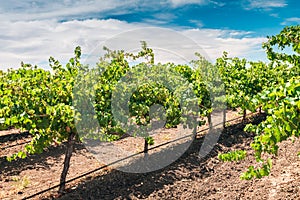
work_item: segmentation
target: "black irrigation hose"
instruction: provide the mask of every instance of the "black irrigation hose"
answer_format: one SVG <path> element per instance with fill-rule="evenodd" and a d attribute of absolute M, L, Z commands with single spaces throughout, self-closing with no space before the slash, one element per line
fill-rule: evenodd
<path fill-rule="evenodd" d="M 122 161 L 126 160 L 130 158 L 144 153 L 143 151 L 136 153 L 126 157 L 118 160 L 106 165 L 102 166 L 91 171 L 85 173 L 81 175 L 68 180 L 64 182 L 65 184 L 73 181 L 88 175 L 93 173 L 102 169 L 118 163 Z M 49 191 L 58 187 L 61 186 L 62 183 L 61 183 L 41 191 L 30 196 L 23 198 L 23 200 L 29 199 L 36 196 Z"/>
<path fill-rule="evenodd" d="M 81 178 L 103 169 L 107 167 L 111 166 L 120 162 L 128 159 L 141 154 L 144 154 L 144 150 L 140 152 L 136 153 L 121 159 L 108 164 L 95 169 L 85 173 L 73 178 L 68 180 L 64 182 L 64 184 L 66 184 L 73 181 Z M 34 194 L 27 197 L 23 198 L 23 200 L 29 199 L 54 189 L 61 186 L 63 183 L 60 183 L 49 188 L 38 192 Z M 147 150 L 153 150 L 166 145 L 189 137 L 195 134 L 189 134 L 189 135 L 181 137 L 171 141 L 166 142 L 156 146 L 150 148 Z M 225 122 L 229 122 L 237 120 L 241 118 L 243 118 L 243 116 L 241 116 L 227 121 Z M 209 130 L 209 128 L 207 128 L 196 132 L 196 134 L 199 133 Z M 222 124 L 224 123 L 220 123 L 213 126 L 214 127 Z M 247 116 L 252 114 L 254 113 L 250 113 L 245 116 Z"/>

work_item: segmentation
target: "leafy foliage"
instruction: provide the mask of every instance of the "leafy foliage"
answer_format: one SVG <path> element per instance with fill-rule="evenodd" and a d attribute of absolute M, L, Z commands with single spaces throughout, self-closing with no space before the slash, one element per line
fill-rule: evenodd
<path fill-rule="evenodd" d="M 238 151 L 233 151 L 228 153 L 220 154 L 218 156 L 219 159 L 223 161 L 236 161 L 243 160 L 246 156 L 247 152 L 243 150 L 236 150 Z"/>
<path fill-rule="evenodd" d="M 217 59 L 216 65 L 219 67 L 226 89 L 227 101 L 230 107 L 239 107 L 253 111 L 259 108 L 266 112 L 267 116 L 266 120 L 257 125 L 248 124 L 245 128 L 245 131 L 252 132 L 256 134 L 254 141 L 251 146 L 255 151 L 255 159 L 263 166 L 256 168 L 250 165 L 249 170 L 242 174 L 241 178 L 248 180 L 254 178 L 260 178 L 269 174 L 272 166 L 271 159 L 263 159 L 263 155 L 268 154 L 272 154 L 277 155 L 278 149 L 278 144 L 284 140 L 295 137 L 299 137 L 299 125 L 300 120 L 299 99 L 299 81 L 300 79 L 299 74 L 300 70 L 299 59 L 299 26 L 285 27 L 277 36 L 268 37 L 268 41 L 263 45 L 271 62 L 267 64 L 260 62 L 250 62 L 247 68 L 246 61 L 235 58 L 228 58 L 225 52 L 222 58 Z M 296 54 L 290 55 L 273 51 L 275 45 L 282 50 L 291 45 Z M 231 154 L 223 154 L 219 156 L 222 159 L 233 159 Z"/>
<path fill-rule="evenodd" d="M 18 157 L 23 158 L 28 154 L 41 153 L 43 149 L 54 143 L 60 143 L 68 138 L 69 134 L 75 131 L 74 120 L 75 116 L 75 112 L 72 105 L 72 90 L 74 83 L 74 79 L 80 66 L 79 60 L 80 58 L 80 47 L 75 48 L 75 57 L 70 59 L 66 67 L 62 67 L 60 63 L 52 58 L 50 58 L 50 65 L 54 73 L 26 64 L 22 64 L 21 68 L 15 70 L 11 69 L 7 72 L 2 74 L 0 96 L 2 100 L 0 107 L 0 117 L 5 125 L 29 131 L 33 136 L 31 143 L 26 146 L 24 151 L 11 156 L 10 159 L 14 159 Z"/>
<path fill-rule="evenodd" d="M 278 149 L 278 143 L 291 137 L 300 137 L 300 81 L 299 77 L 294 77 L 287 82 L 277 87 L 266 90 L 259 96 L 257 100 L 263 109 L 267 111 L 268 115 L 267 119 L 258 125 L 252 125 L 250 124 L 245 127 L 245 131 L 255 132 L 257 135 L 251 145 L 255 152 L 255 157 L 257 161 L 261 162 L 265 161 L 262 158 L 262 153 L 266 153 L 273 154 L 277 155 Z"/>
<path fill-rule="evenodd" d="M 263 165 L 263 167 L 255 169 L 253 166 L 250 166 L 247 171 L 242 174 L 240 178 L 243 180 L 250 180 L 254 178 L 254 177 L 258 178 L 262 178 L 264 176 L 268 176 L 270 174 L 270 170 L 272 166 L 272 162 L 271 159 L 268 159 L 266 164 Z"/>
<path fill-rule="evenodd" d="M 251 146 L 255 151 L 255 158 L 263 166 L 260 168 L 250 167 L 240 178 L 248 180 L 255 177 L 260 178 L 269 174 L 272 165 L 271 158 L 264 159 L 264 155 L 269 154 L 277 155 L 278 149 L 278 144 L 284 140 L 300 136 L 300 65 L 299 61 L 300 47 L 300 26 L 285 27 L 278 35 L 269 37 L 267 42 L 263 46 L 271 63 L 255 62 L 248 62 L 244 59 L 232 58 L 225 52 L 222 57 L 217 59 L 214 66 L 198 53 L 198 59 L 191 62 L 193 68 L 188 65 L 176 65 L 172 63 L 162 64 L 154 64 L 154 53 L 143 41 L 141 51 L 136 54 L 106 49 L 107 53 L 97 64 L 96 68 L 90 69 L 80 63 L 81 51 L 80 47 L 75 48 L 74 55 L 64 67 L 54 58 L 49 58 L 51 72 L 23 63 L 19 69 L 10 69 L 6 72 L 0 71 L 0 129 L 14 127 L 29 131 L 33 136 L 31 143 L 27 145 L 24 150 L 9 157 L 9 159 L 24 158 L 29 154 L 40 153 L 46 148 L 53 144 L 59 144 L 78 132 L 76 124 L 100 125 L 101 130 L 92 130 L 101 132 L 90 136 L 107 141 L 119 139 L 122 135 L 130 130 L 132 125 L 143 127 L 138 135 L 144 137 L 147 144 L 154 144 L 153 138 L 148 134 L 151 121 L 154 117 L 165 122 L 164 127 L 168 128 L 177 126 L 180 122 L 184 122 L 186 126 L 194 128 L 193 120 L 200 117 L 209 117 L 214 109 L 224 110 L 225 95 L 227 107 L 240 109 L 254 111 L 260 107 L 267 115 L 266 120 L 257 125 L 248 124 L 244 130 L 257 134 Z M 219 155 L 220 159 L 226 161 L 243 159 L 246 155 L 246 151 L 238 151 Z M 292 47 L 294 54 L 290 55 L 275 51 L 274 46 L 283 51 L 286 47 Z M 145 61 L 130 67 L 130 60 L 144 59 Z M 130 126 L 124 126 L 130 120 Z M 203 120 L 196 125 L 203 125 Z M 80 98 L 74 100 L 74 95 Z"/>
<path fill-rule="evenodd" d="M 269 37 L 267 42 L 263 44 L 263 48 L 266 49 L 267 53 L 268 59 L 273 61 L 275 60 L 279 61 L 288 62 L 295 66 L 299 66 L 300 42 L 300 25 L 295 25 L 297 26 L 288 26 L 286 27 L 277 35 Z M 292 49 L 295 53 L 296 54 L 289 55 L 285 53 L 282 53 L 274 51 L 274 46 L 281 50 L 283 50 L 288 47 L 292 47 Z"/>

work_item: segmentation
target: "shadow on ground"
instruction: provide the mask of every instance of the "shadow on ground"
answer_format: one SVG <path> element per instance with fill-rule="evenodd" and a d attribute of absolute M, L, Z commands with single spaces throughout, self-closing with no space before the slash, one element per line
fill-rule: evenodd
<path fill-rule="evenodd" d="M 0 143 L 6 143 L 6 142 L 18 140 L 31 137 L 32 136 L 28 133 L 30 132 L 22 132 L 20 133 L 12 133 L 5 135 L 1 135 L 0 138 Z"/>
<path fill-rule="evenodd" d="M 50 147 L 47 149 L 42 153 L 41 154 L 29 155 L 24 159 L 19 159 L 12 161 L 11 162 L 7 161 L 6 156 L 4 156 L 0 157 L 0 168 L 1 174 L 3 177 L 10 176 L 14 176 L 19 175 L 22 171 L 30 169 L 50 169 L 52 165 L 56 163 L 54 162 L 47 162 L 47 159 L 51 158 L 55 160 L 55 159 L 59 159 L 64 153 L 65 155 L 65 150 L 66 148 L 64 143 L 63 145 Z M 75 147 L 77 150 L 81 150 L 85 147 L 81 144 L 76 144 Z"/>
<path fill-rule="evenodd" d="M 162 189 L 167 185 L 171 185 L 180 180 L 184 180 L 188 181 L 193 180 L 198 180 L 210 176 L 214 173 L 214 169 L 208 165 L 207 159 L 213 159 L 217 160 L 218 153 L 226 151 L 227 147 L 236 146 L 243 143 L 245 144 L 242 148 L 247 146 L 252 140 L 254 135 L 248 134 L 243 131 L 244 123 L 238 123 L 238 124 L 227 127 L 222 133 L 217 144 L 213 148 L 209 155 L 201 159 L 199 157 L 199 151 L 205 136 L 203 136 L 198 139 L 194 140 L 186 152 L 177 160 L 170 165 L 162 169 L 152 172 L 135 174 L 137 173 L 127 173 L 117 170 L 113 170 L 108 174 L 96 176 L 90 180 L 87 179 L 83 182 L 77 185 L 76 189 L 69 189 L 68 193 L 59 198 L 62 200 L 69 199 L 124 199 L 145 198 L 155 191 Z M 263 120 L 264 116 L 260 115 L 255 117 L 252 123 L 256 124 Z M 157 158 L 161 159 L 163 155 L 157 153 L 152 156 L 153 162 Z M 182 144 L 172 148 L 181 148 Z M 141 162 L 138 159 L 134 162 Z"/>

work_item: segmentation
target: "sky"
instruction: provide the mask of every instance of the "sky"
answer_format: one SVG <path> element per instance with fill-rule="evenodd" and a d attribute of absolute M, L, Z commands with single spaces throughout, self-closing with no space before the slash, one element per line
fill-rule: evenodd
<path fill-rule="evenodd" d="M 76 46 L 81 46 L 83 55 L 87 62 L 91 62 L 103 53 L 100 49 L 105 45 L 112 49 L 124 49 L 128 51 L 136 52 L 140 46 L 139 41 L 143 40 L 157 53 L 156 62 L 190 60 L 195 51 L 199 52 L 212 62 L 217 58 L 221 56 L 223 51 L 227 51 L 230 57 L 239 57 L 254 61 L 267 61 L 265 53 L 261 46 L 266 40 L 266 36 L 278 34 L 285 26 L 300 24 L 300 3 L 296 0 L 267 0 L 263 1 L 253 0 L 171 0 L 152 1 L 138 0 L 56 0 L 50 1 L 38 0 L 34 1 L 30 0 L 19 1 L 15 0 L 9 0 L 0 2 L 0 69 L 15 68 L 20 66 L 21 61 L 42 67 L 47 69 L 49 56 L 53 56 L 64 64 L 71 57 Z"/>

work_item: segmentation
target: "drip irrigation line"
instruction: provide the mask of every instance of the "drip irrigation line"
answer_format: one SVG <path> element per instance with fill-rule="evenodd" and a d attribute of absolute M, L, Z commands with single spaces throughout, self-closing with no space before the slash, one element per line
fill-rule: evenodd
<path fill-rule="evenodd" d="M 22 199 L 23 200 L 31 199 L 32 198 L 39 195 L 52 190 L 56 188 L 61 186 L 62 184 L 66 184 L 76 180 L 84 177 L 91 174 L 103 169 L 111 166 L 128 159 L 139 155 L 141 154 L 145 154 L 144 150 L 118 160 L 105 165 L 95 169 L 88 172 L 86 172 L 76 177 L 72 178 L 68 180 L 63 183 L 58 184 L 53 186 L 49 188 L 38 192 Z M 153 150 L 171 143 L 187 138 L 197 134 L 208 130 L 211 128 L 207 128 L 196 132 L 196 134 L 195 133 L 184 136 L 171 141 L 166 142 L 156 146 L 150 148 L 147 150 Z M 243 116 L 239 117 L 225 121 L 225 123 L 237 120 L 241 118 L 243 118 Z M 223 123 L 219 123 L 211 127 L 215 127 L 220 125 L 224 123 L 222 122 Z M 246 116 L 254 114 L 255 113 L 250 113 L 246 115 Z"/>
<path fill-rule="evenodd" d="M 64 182 L 65 185 L 66 184 L 73 181 L 83 177 L 91 174 L 107 167 L 111 166 L 120 162 L 128 159 L 133 157 L 145 153 L 143 151 L 136 153 L 126 157 L 113 162 L 106 165 L 100 167 L 88 172 L 84 173 L 79 176 L 75 177 Z M 23 200 L 29 199 L 41 194 L 49 191 L 58 187 L 62 185 L 63 183 L 61 183 L 56 185 L 55 185 L 49 188 L 36 193 L 30 196 L 23 198 Z"/>

